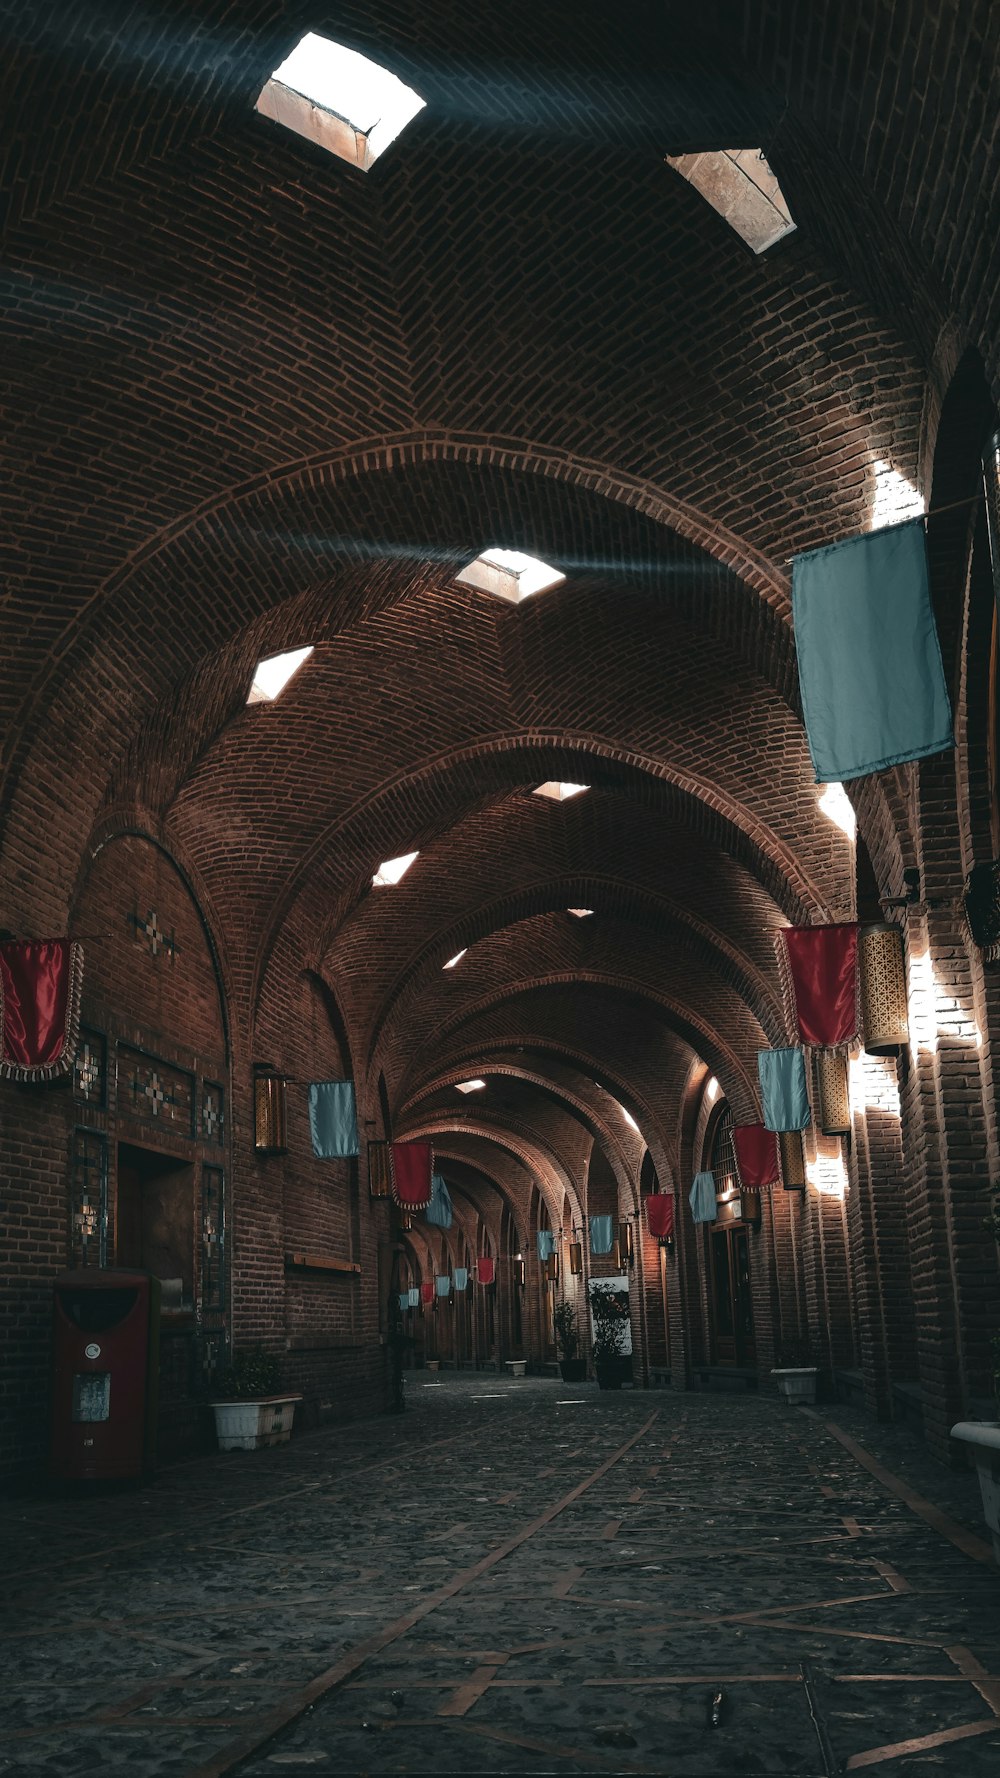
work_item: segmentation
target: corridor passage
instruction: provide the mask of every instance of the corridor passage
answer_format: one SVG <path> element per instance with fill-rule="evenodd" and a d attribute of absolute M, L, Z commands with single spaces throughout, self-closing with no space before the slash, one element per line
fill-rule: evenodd
<path fill-rule="evenodd" d="M 137 1492 L 8 1502 L 0 1771 L 6 1778 L 115 1772 L 209 1778 L 226 1773 L 648 1773 L 697 1778 L 751 1774 L 822 1778 L 847 1770 L 963 1778 L 1000 1772 L 1000 1577 L 977 1531 L 975 1482 L 937 1467 L 915 1439 L 839 1409 L 796 1410 L 766 1398 L 653 1391 L 607 1394 L 546 1379 L 414 1373 L 406 1413 L 303 1437 L 288 1448 L 171 1466 Z M 911 1491 L 908 1503 L 857 1457 L 858 1446 Z"/>

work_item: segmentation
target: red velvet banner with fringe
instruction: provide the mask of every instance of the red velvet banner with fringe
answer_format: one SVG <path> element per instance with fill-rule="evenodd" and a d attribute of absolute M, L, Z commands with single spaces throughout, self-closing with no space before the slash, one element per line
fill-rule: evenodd
<path fill-rule="evenodd" d="M 841 1046 L 852 1041 L 857 1033 L 857 956 L 858 926 L 853 923 L 784 929 L 781 934 L 792 979 L 800 1037 L 803 1043 L 819 1047 Z"/>
<path fill-rule="evenodd" d="M 429 1143 L 392 1143 L 391 1152 L 392 1186 L 394 1198 L 398 1205 L 408 1211 L 424 1209 L 430 1203 L 432 1193 L 433 1149 Z"/>
<path fill-rule="evenodd" d="M 435 1294 L 435 1287 L 433 1281 L 423 1281 L 420 1286 L 421 1301 L 425 1304 L 429 1304 L 433 1302 Z"/>
<path fill-rule="evenodd" d="M 646 1198 L 646 1207 L 647 1221 L 650 1235 L 658 1239 L 666 1239 L 672 1236 L 674 1231 L 674 1195 L 665 1193 L 657 1193 Z"/>
<path fill-rule="evenodd" d="M 734 1126 L 732 1131 L 741 1185 L 746 1189 L 757 1188 L 774 1184 L 779 1181 L 778 1148 L 776 1135 L 766 1129 L 762 1123 L 743 1126 Z"/>
<path fill-rule="evenodd" d="M 39 1082 L 67 1074 L 73 1066 L 78 1042 L 83 965 L 83 947 L 66 939 L 11 941 L 0 944 L 0 1076 L 24 1082 Z"/>
<path fill-rule="evenodd" d="M 493 1283 L 495 1278 L 495 1260 L 490 1257 L 479 1257 L 476 1261 L 476 1270 L 477 1282 L 482 1285 L 488 1285 Z"/>

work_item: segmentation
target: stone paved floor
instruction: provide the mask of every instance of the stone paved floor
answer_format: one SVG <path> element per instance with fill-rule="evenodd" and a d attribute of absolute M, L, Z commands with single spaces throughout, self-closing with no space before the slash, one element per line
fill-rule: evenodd
<path fill-rule="evenodd" d="M 823 1778 L 847 1770 L 954 1778 L 1000 1774 L 1000 1573 L 958 1548 L 886 1490 L 826 1428 L 830 1418 L 753 1397 L 598 1391 L 547 1380 L 414 1375 L 407 1415 L 311 1435 L 281 1450 L 226 1456 L 169 1469 L 143 1489 L 89 1498 L 8 1502 L 0 1762 L 3 1778 L 108 1773 L 205 1778 L 264 1774 L 652 1773 L 674 1778 Z M 972 1523 L 972 1482 L 926 1463 L 912 1438 L 836 1411 L 837 1422 L 891 1468 L 893 1453 L 935 1481 L 937 1505 Z M 710 1725 L 711 1700 L 722 1690 L 721 1722 Z"/>

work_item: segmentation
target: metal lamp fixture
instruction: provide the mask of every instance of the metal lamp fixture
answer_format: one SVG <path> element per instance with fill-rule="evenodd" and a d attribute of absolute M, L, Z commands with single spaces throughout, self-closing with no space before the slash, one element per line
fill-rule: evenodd
<path fill-rule="evenodd" d="M 286 1080 L 269 1064 L 255 1064 L 254 1069 L 254 1094 L 255 1148 L 258 1154 L 282 1154 L 287 1152 L 286 1115 Z"/>
<path fill-rule="evenodd" d="M 624 1271 L 634 1268 L 634 1247 L 631 1221 L 624 1220 L 619 1223 L 618 1238 L 618 1247 L 621 1269 Z"/>
<path fill-rule="evenodd" d="M 582 1274 L 583 1268 L 583 1254 L 582 1241 L 571 1241 L 569 1248 L 569 1268 L 571 1275 L 578 1276 Z"/>
<path fill-rule="evenodd" d="M 522 1255 L 516 1255 L 512 1261 L 512 1275 L 515 1285 L 523 1289 L 525 1286 L 525 1263 Z"/>

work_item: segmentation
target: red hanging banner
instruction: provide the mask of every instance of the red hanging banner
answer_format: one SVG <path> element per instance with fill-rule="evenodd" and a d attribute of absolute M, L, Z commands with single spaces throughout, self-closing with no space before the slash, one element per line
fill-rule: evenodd
<path fill-rule="evenodd" d="M 476 1270 L 477 1282 L 482 1285 L 488 1285 L 494 1283 L 495 1273 L 495 1260 L 490 1257 L 479 1257 L 476 1261 Z"/>
<path fill-rule="evenodd" d="M 657 1193 L 649 1196 L 646 1200 L 647 1221 L 650 1235 L 661 1240 L 671 1238 L 674 1232 L 674 1195 L 666 1193 Z"/>
<path fill-rule="evenodd" d="M 434 1301 L 435 1291 L 434 1281 L 423 1281 L 420 1286 L 421 1301 L 425 1304 L 429 1304 Z"/>
<path fill-rule="evenodd" d="M 782 934 L 792 978 L 800 1037 L 803 1043 L 819 1047 L 833 1047 L 851 1042 L 857 1034 L 857 959 L 858 925 L 853 923 L 783 929 Z"/>
<path fill-rule="evenodd" d="M 393 1196 L 398 1205 L 408 1211 L 424 1209 L 430 1203 L 432 1192 L 433 1148 L 429 1143 L 415 1142 L 411 1143 L 394 1143 L 391 1147 L 391 1164 Z"/>
<path fill-rule="evenodd" d="M 732 1132 L 741 1185 L 746 1189 L 763 1187 L 777 1183 L 779 1179 L 778 1148 L 776 1135 L 760 1123 L 744 1126 L 734 1126 Z"/>
<path fill-rule="evenodd" d="M 53 940 L 11 941 L 0 944 L 0 1076 L 24 1082 L 51 1080 L 72 1070 L 78 1042 L 83 965 L 83 947 L 66 939 Z"/>

